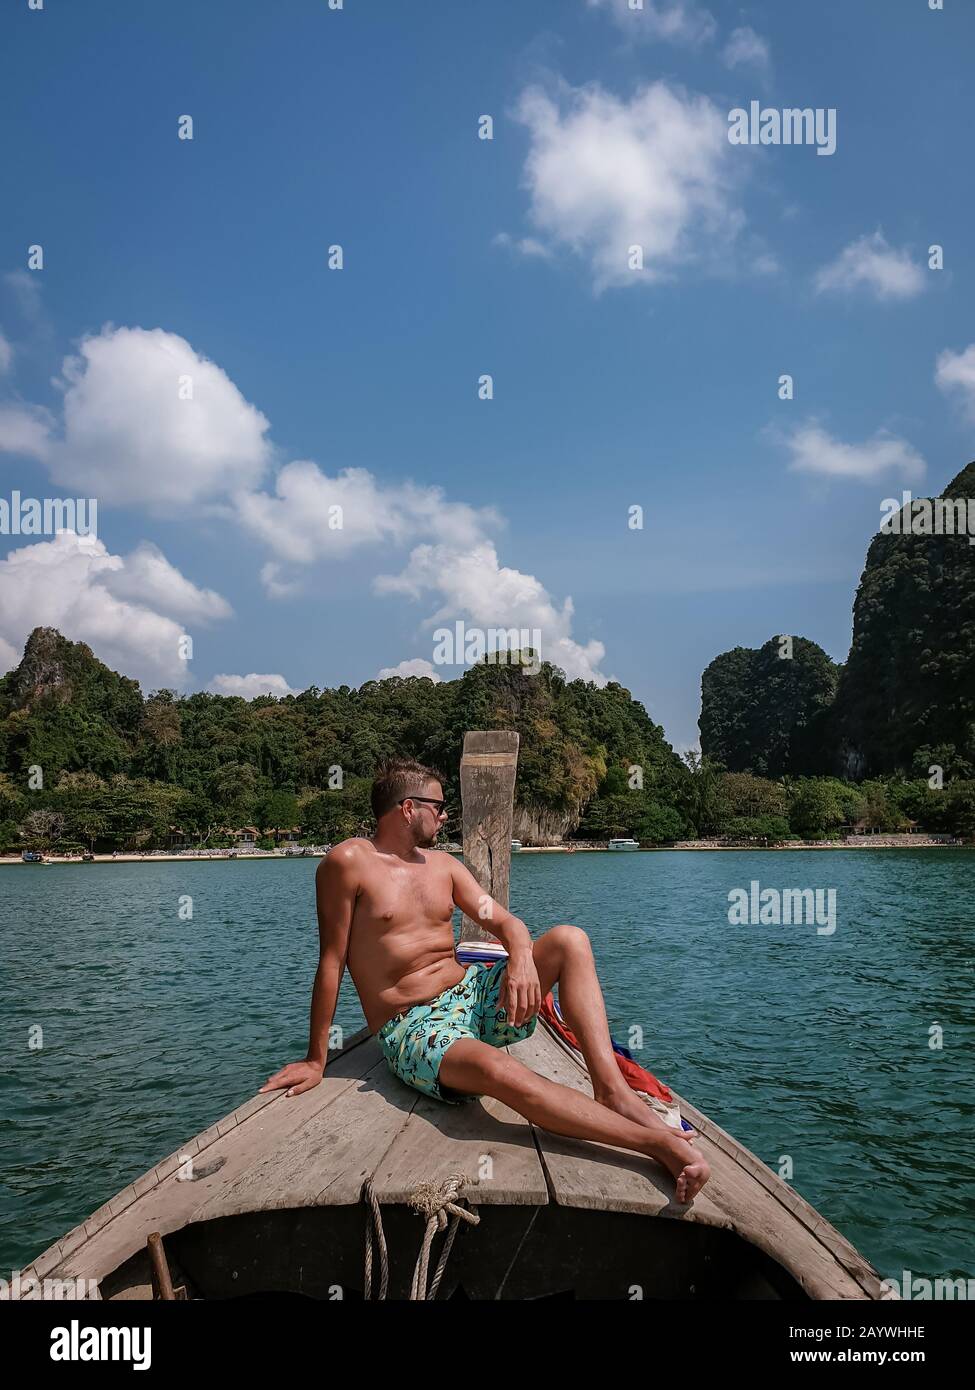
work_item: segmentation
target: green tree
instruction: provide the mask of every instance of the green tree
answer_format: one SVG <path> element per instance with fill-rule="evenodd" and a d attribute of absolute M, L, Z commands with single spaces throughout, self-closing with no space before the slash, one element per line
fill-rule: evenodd
<path fill-rule="evenodd" d="M 266 830 L 270 828 L 281 829 L 290 829 L 298 823 L 299 810 L 296 796 L 291 791 L 273 791 L 258 800 L 255 811 L 255 823 L 259 829 Z"/>
<path fill-rule="evenodd" d="M 226 825 L 233 830 L 247 825 L 254 816 L 257 785 L 257 775 L 253 767 L 245 763 L 232 762 L 218 768 L 209 779 L 208 791 L 213 801 L 217 815 L 222 817 Z"/>
<path fill-rule="evenodd" d="M 0 820 L 0 854 L 7 855 L 21 847 L 21 838 L 17 823 L 10 819 Z"/>
<path fill-rule="evenodd" d="M 829 781 L 825 780 L 804 780 L 798 785 L 789 810 L 789 824 L 795 833 L 806 839 L 823 839 L 844 822 L 846 813 L 843 802 L 836 789 Z"/>
<path fill-rule="evenodd" d="M 675 807 L 664 805 L 648 798 L 633 821 L 632 832 L 633 836 L 642 842 L 658 844 L 672 841 L 681 838 L 684 833 L 684 821 L 679 811 Z"/>
<path fill-rule="evenodd" d="M 770 815 L 731 818 L 723 824 L 722 831 L 725 836 L 735 839 L 758 839 L 772 843 L 777 843 L 788 839 L 791 832 L 790 824 L 786 816 Z"/>
<path fill-rule="evenodd" d="M 307 835 L 319 843 L 335 843 L 343 839 L 371 833 L 374 824 L 369 803 L 370 781 L 366 779 L 350 779 L 341 790 L 326 791 L 308 798 L 300 808 L 299 817 Z"/>
<path fill-rule="evenodd" d="M 863 802 L 862 815 L 867 821 L 869 827 L 874 830 L 891 833 L 902 832 L 908 828 L 908 817 L 891 793 L 889 786 L 883 781 L 876 780 L 864 782 L 859 789 Z"/>
<path fill-rule="evenodd" d="M 107 816 L 92 808 L 79 810 L 68 817 L 68 828 L 70 834 L 86 842 L 89 849 L 93 851 L 97 840 L 103 837 L 108 829 L 109 822 Z"/>
<path fill-rule="evenodd" d="M 787 794 L 782 784 L 746 773 L 726 773 L 720 779 L 718 794 L 720 799 L 722 825 L 726 820 L 784 817 L 787 809 Z"/>
<path fill-rule="evenodd" d="M 945 793 L 946 806 L 943 815 L 943 830 L 969 840 L 975 836 L 975 781 L 967 781 L 954 783 Z"/>
<path fill-rule="evenodd" d="M 700 836 L 708 837 L 719 833 L 724 811 L 722 792 L 722 776 L 724 769 L 721 764 L 691 749 L 684 754 L 684 761 L 689 775 L 682 787 L 685 814 Z"/>

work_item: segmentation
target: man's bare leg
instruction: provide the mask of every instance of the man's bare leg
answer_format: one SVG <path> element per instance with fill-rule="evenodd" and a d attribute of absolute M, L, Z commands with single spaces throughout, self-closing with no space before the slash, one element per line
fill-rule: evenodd
<path fill-rule="evenodd" d="M 585 932 L 575 926 L 563 925 L 549 930 L 533 943 L 533 954 L 543 997 L 558 983 L 560 1009 L 568 1026 L 576 1036 L 587 1065 L 596 1101 L 615 1112 L 647 1127 L 668 1127 L 634 1092 L 620 1072 L 612 1046 L 604 1000 L 589 939 Z"/>
<path fill-rule="evenodd" d="M 474 1039 L 463 1038 L 449 1045 L 442 1059 L 438 1076 L 441 1085 L 463 1092 L 497 1098 L 528 1120 L 552 1133 L 622 1147 L 661 1162 L 675 1179 L 677 1202 L 690 1202 L 710 1176 L 709 1166 L 702 1155 L 670 1128 L 659 1123 L 649 1127 L 612 1111 L 584 1094 L 544 1078 L 504 1051 Z"/>

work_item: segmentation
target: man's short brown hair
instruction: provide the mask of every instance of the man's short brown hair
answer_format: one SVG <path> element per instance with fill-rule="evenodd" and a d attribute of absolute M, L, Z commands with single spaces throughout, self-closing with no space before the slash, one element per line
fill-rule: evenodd
<path fill-rule="evenodd" d="M 443 778 L 438 771 L 411 759 L 401 758 L 385 760 L 377 766 L 370 796 L 372 811 L 377 821 L 399 802 L 412 794 L 421 796 L 427 783 L 435 780 L 443 785 Z"/>

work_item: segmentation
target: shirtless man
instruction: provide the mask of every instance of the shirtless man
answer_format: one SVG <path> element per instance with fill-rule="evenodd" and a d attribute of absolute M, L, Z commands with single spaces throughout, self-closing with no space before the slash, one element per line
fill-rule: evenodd
<path fill-rule="evenodd" d="M 622 1078 L 612 1049 L 605 1007 L 587 934 L 571 924 L 553 927 L 533 942 L 525 924 L 485 894 L 473 875 L 450 854 L 431 850 L 446 816 L 439 774 L 410 760 L 395 760 L 379 768 L 370 798 L 378 829 L 372 839 L 354 838 L 335 846 L 319 865 L 316 880 L 320 957 L 312 994 L 309 1050 L 305 1060 L 283 1067 L 260 1090 L 287 1089 L 287 1096 L 301 1094 L 321 1082 L 327 1057 L 327 1041 L 346 964 L 358 993 L 367 1024 L 376 1035 L 391 1071 L 411 1087 L 451 1105 L 491 1095 L 548 1132 L 626 1148 L 661 1162 L 675 1178 L 677 1202 L 690 1203 L 710 1176 L 707 1163 L 685 1136 L 660 1121 Z M 562 1016 L 577 1038 L 588 1066 L 595 1098 L 542 1077 L 504 1050 L 505 1045 L 532 1035 L 543 999 L 557 983 Z M 507 962 L 465 967 L 456 960 L 452 916 L 456 906 L 474 920 L 486 921 L 508 952 Z"/>

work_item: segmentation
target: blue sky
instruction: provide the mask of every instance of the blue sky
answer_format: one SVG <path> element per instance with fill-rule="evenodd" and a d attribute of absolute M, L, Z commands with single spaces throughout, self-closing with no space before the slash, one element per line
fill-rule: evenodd
<path fill-rule="evenodd" d="M 46 1 L 40 12 L 9 0 L 0 19 L 4 218 L 0 219 L 0 498 L 97 497 L 98 537 L 0 535 L 0 669 L 14 664 L 30 627 L 49 622 L 149 687 L 245 691 L 360 683 L 407 661 L 432 670 L 437 625 L 538 627 L 543 654 L 575 676 L 622 681 L 682 747 L 696 742 L 700 671 L 718 652 L 787 632 L 815 639 L 840 661 L 849 648 L 852 599 L 883 497 L 936 492 L 970 459 L 975 403 L 970 84 L 975 11 L 961 0 L 861 0 L 812 6 L 652 0 L 521 0 L 509 3 L 296 0 Z M 823 157 L 810 145 L 731 146 L 727 113 L 755 99 L 765 108 L 835 108 L 837 151 Z M 944 269 L 929 270 L 929 246 L 944 247 Z M 494 399 L 477 398 L 481 375 L 493 376 Z M 794 400 L 779 399 L 781 375 L 794 377 Z M 482 115 L 493 117 L 493 141 L 477 138 Z M 643 247 L 643 270 L 626 265 L 631 245 Z M 644 507 L 643 530 L 628 527 L 631 506 Z M 342 246 L 343 269 L 328 269 L 331 245 Z"/>

